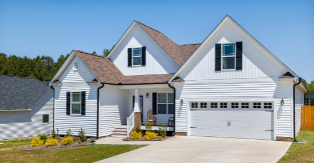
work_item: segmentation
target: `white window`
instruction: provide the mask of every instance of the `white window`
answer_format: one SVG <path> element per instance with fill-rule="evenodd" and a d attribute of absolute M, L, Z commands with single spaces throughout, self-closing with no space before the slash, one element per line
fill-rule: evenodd
<path fill-rule="evenodd" d="M 227 103 L 220 103 L 220 108 L 227 108 Z"/>
<path fill-rule="evenodd" d="M 73 68 L 76 70 L 79 70 L 79 63 L 80 62 L 76 61 L 75 60 Z"/>
<path fill-rule="evenodd" d="M 241 108 L 249 108 L 249 103 L 241 103 Z"/>
<path fill-rule="evenodd" d="M 264 103 L 264 109 L 272 109 L 272 103 Z"/>
<path fill-rule="evenodd" d="M 81 114 L 81 92 L 71 92 L 71 114 Z"/>
<path fill-rule="evenodd" d="M 174 94 L 172 93 L 158 93 L 157 100 L 158 103 L 157 104 L 158 114 L 174 114 Z"/>
<path fill-rule="evenodd" d="M 218 103 L 211 103 L 211 108 L 218 108 Z"/>
<path fill-rule="evenodd" d="M 253 108 L 261 108 L 261 103 L 253 103 Z"/>
<path fill-rule="evenodd" d="M 49 114 L 43 114 L 42 121 L 42 123 L 49 123 Z"/>
<path fill-rule="evenodd" d="M 198 103 L 194 102 L 191 103 L 191 108 L 198 108 Z"/>
<path fill-rule="evenodd" d="M 222 60 L 221 59 L 222 64 L 222 70 L 235 70 L 236 60 L 236 48 L 235 43 L 225 43 L 227 44 L 222 44 L 222 56 L 221 54 Z"/>
<path fill-rule="evenodd" d="M 231 103 L 231 108 L 239 108 L 239 103 Z"/>
<path fill-rule="evenodd" d="M 203 102 L 200 103 L 200 108 L 207 108 L 207 103 Z"/>
<path fill-rule="evenodd" d="M 133 48 L 132 51 L 132 65 L 134 66 L 138 66 L 142 65 L 142 59 L 141 48 Z"/>

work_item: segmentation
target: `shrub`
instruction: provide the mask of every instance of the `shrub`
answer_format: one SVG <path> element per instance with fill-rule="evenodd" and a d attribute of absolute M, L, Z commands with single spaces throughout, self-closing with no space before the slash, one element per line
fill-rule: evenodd
<path fill-rule="evenodd" d="M 62 139 L 61 142 L 64 146 L 65 145 L 73 143 L 73 137 L 72 136 L 68 136 L 68 137 Z"/>
<path fill-rule="evenodd" d="M 151 140 L 157 137 L 157 133 L 156 133 L 152 131 L 146 131 L 144 136 L 146 140 Z"/>
<path fill-rule="evenodd" d="M 70 129 L 68 129 L 67 132 L 66 137 L 70 137 L 68 136 L 73 137 L 73 135 Z"/>
<path fill-rule="evenodd" d="M 43 134 L 38 134 L 37 137 L 41 138 L 39 139 L 43 141 L 44 144 L 48 138 L 47 134 L 41 133 Z"/>
<path fill-rule="evenodd" d="M 33 147 L 37 147 L 43 145 L 44 141 L 43 143 L 43 139 L 42 141 L 39 137 L 34 137 L 34 138 L 31 142 L 31 146 Z"/>
<path fill-rule="evenodd" d="M 87 141 L 88 143 L 92 143 L 91 139 L 88 139 Z"/>
<path fill-rule="evenodd" d="M 57 137 L 55 130 L 53 129 L 52 131 L 51 138 L 56 139 L 56 135 Z"/>
<path fill-rule="evenodd" d="M 53 138 L 48 138 L 45 144 L 47 146 L 53 146 L 57 144 L 58 142 L 58 140 Z"/>
<path fill-rule="evenodd" d="M 139 133 L 140 131 L 142 134 L 142 130 L 140 124 L 135 124 L 134 130 Z"/>
<path fill-rule="evenodd" d="M 137 132 L 134 130 L 131 131 L 131 136 L 129 136 L 133 139 L 137 139 L 141 137 L 142 137 L 142 132 Z"/>
<path fill-rule="evenodd" d="M 162 124 L 161 122 L 161 127 L 159 127 L 158 132 L 159 134 L 162 138 L 166 136 L 167 134 L 167 125 L 162 125 Z"/>
<path fill-rule="evenodd" d="M 147 131 L 153 132 L 152 130 L 152 126 L 149 121 L 146 125 L 145 123 L 145 127 Z"/>
<path fill-rule="evenodd" d="M 139 140 L 142 140 L 142 137 L 139 137 Z"/>
<path fill-rule="evenodd" d="M 78 144 L 82 143 L 81 139 L 80 141 L 79 139 Z"/>
<path fill-rule="evenodd" d="M 78 136 L 80 137 L 81 142 L 84 142 L 86 139 L 85 133 L 82 129 L 81 127 L 81 131 L 78 132 Z"/>

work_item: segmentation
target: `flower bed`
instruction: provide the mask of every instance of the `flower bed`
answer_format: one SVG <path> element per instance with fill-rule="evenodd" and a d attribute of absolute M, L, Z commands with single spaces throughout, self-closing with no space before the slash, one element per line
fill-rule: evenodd
<path fill-rule="evenodd" d="M 143 139 L 136 139 L 128 138 L 124 138 L 123 141 L 162 141 L 167 139 L 171 137 L 170 136 L 166 136 L 162 138 L 159 138 L 162 136 L 157 136 L 156 138 L 149 140 L 148 140 L 143 137 L 141 138 Z"/>
<path fill-rule="evenodd" d="M 64 148 L 80 146 L 93 145 L 94 145 L 94 143 L 90 143 L 86 141 L 84 142 L 79 143 L 77 142 L 81 139 L 78 137 L 73 137 L 74 142 L 70 144 L 64 145 L 61 144 L 61 139 L 59 135 L 56 139 L 58 140 L 58 143 L 56 145 L 52 146 L 47 146 L 44 144 L 40 146 L 37 147 L 27 146 L 22 149 L 22 151 L 27 151 L 42 150 L 53 149 L 60 148 Z"/>

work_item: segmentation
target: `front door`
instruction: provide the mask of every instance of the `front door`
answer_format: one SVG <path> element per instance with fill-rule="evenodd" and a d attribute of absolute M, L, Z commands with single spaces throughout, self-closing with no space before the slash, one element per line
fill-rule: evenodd
<path fill-rule="evenodd" d="M 140 99 L 139 104 L 139 105 L 141 112 L 141 123 L 143 123 L 143 95 L 140 95 L 139 101 Z M 133 95 L 133 104 L 132 111 L 134 111 L 135 95 L 134 97 Z"/>

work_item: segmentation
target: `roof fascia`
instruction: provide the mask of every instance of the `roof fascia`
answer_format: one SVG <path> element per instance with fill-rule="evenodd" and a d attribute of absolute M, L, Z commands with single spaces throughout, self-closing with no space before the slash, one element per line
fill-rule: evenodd
<path fill-rule="evenodd" d="M 243 32 L 247 34 L 251 39 L 252 40 L 263 49 L 274 59 L 281 65 L 285 68 L 297 78 L 300 77 L 296 74 L 289 68 L 284 64 L 275 56 L 259 42 L 250 34 L 232 18 L 228 15 L 226 15 L 223 19 L 215 28 L 206 38 L 198 48 L 191 56 L 181 67 L 174 75 L 169 81 L 169 82 L 175 78 L 187 65 L 187 64 L 191 62 L 191 61 L 200 50 L 201 49 L 202 49 L 206 42 L 212 38 L 212 37 L 224 23 L 226 20 L 230 20 L 231 21 L 240 28 Z"/>
<path fill-rule="evenodd" d="M 30 111 L 32 109 L 26 109 L 24 110 L 0 110 L 0 112 L 13 112 L 26 111 Z"/>

